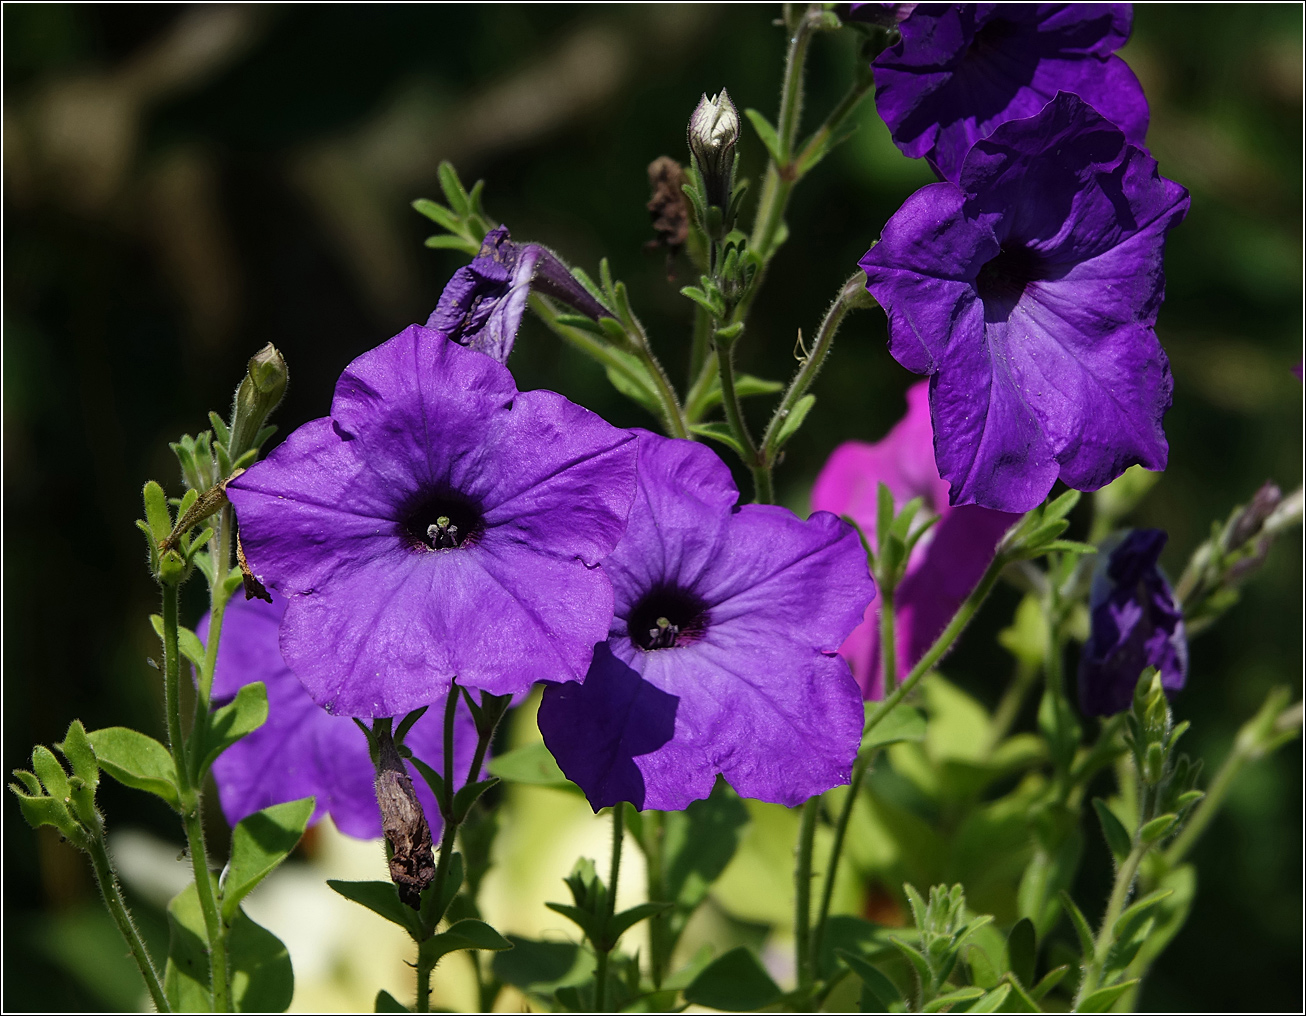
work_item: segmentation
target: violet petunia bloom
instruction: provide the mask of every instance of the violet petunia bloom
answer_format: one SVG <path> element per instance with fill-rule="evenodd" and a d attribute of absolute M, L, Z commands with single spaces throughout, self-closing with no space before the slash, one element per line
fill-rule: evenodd
<path fill-rule="evenodd" d="M 840 3 L 835 5 L 834 12 L 844 23 L 861 23 L 883 28 L 896 28 L 908 17 L 919 4 L 914 3 L 864 2 L 856 3 Z"/>
<path fill-rule="evenodd" d="M 909 370 L 928 375 L 938 471 L 951 484 L 949 501 L 1020 513 L 1038 506 L 1058 478 L 1077 490 L 1097 490 L 1137 462 L 1154 471 L 1165 468 L 1168 448 L 1161 421 L 1171 402 L 1170 366 L 1153 330 L 1164 289 L 1162 259 L 1165 236 L 1186 214 L 1189 198 L 1183 187 L 1159 177 L 1155 161 L 1077 97 L 1063 92 L 1034 118 L 1007 122 L 968 154 L 959 185 L 943 182 L 919 189 L 886 224 L 880 242 L 861 259 L 869 290 L 888 313 L 890 353 Z"/>
<path fill-rule="evenodd" d="M 1020 516 L 971 505 L 952 508 L 947 501 L 948 484 L 939 477 L 935 464 L 926 382 L 920 382 L 907 390 L 908 413 L 877 444 L 849 441 L 835 449 L 818 476 L 812 491 L 812 508 L 852 517 L 875 547 L 878 483 L 886 484 L 898 507 L 919 496 L 924 502 L 919 519 L 938 514 L 940 521 L 917 542 L 895 594 L 896 659 L 901 677 L 923 656 L 976 585 L 992 559 L 998 541 Z M 840 648 L 866 698 L 880 700 L 884 694 L 879 627 L 881 602 L 878 598 L 868 606 L 863 620 Z"/>
<path fill-rule="evenodd" d="M 804 522 L 783 507 L 736 504 L 739 496 L 727 466 L 705 445 L 639 433 L 639 490 L 625 536 L 603 566 L 611 577 L 617 603 L 610 630 L 582 684 L 547 685 L 538 716 L 540 731 L 565 774 L 582 788 L 595 809 L 626 800 L 642 808 L 677 810 L 708 796 L 719 773 L 743 796 L 792 806 L 848 779 L 864 726 L 861 699 L 847 664 L 835 651 L 858 622 L 875 591 L 854 528 L 820 511 Z"/>
<path fill-rule="evenodd" d="M 227 608 L 211 694 L 216 705 L 232 699 L 242 686 L 258 681 L 265 683 L 269 707 L 267 723 L 228 748 L 214 763 L 213 771 L 224 815 L 231 825 L 263 808 L 313 795 L 317 800 L 312 823 L 329 813 L 338 830 L 356 838 L 379 838 L 383 831 L 374 787 L 375 775 L 365 735 L 349 717 L 332 716 L 316 705 L 283 660 L 278 644 L 278 631 L 286 601 L 277 595 L 272 603 L 235 597 Z M 404 740 L 415 756 L 439 772 L 443 769 L 443 701 L 437 701 L 413 726 Z M 465 781 L 478 738 L 465 702 L 457 707 L 454 746 L 456 784 Z M 427 784 L 414 769 L 411 773 L 416 791 L 434 835 L 438 836 L 441 824 L 439 809 Z M 208 641 L 208 616 L 197 629 L 201 640 Z"/>
<path fill-rule="evenodd" d="M 1184 687 L 1188 665 L 1188 652 L 1182 610 L 1157 562 L 1168 535 L 1157 529 L 1131 530 L 1108 552 L 1106 545 L 1100 550 L 1090 595 L 1091 633 L 1082 650 L 1078 675 L 1080 706 L 1085 715 L 1108 716 L 1130 708 L 1138 679 L 1147 666 L 1158 668 L 1167 696 Z"/>
<path fill-rule="evenodd" d="M 567 681 L 582 679 L 612 616 L 612 586 L 597 565 L 618 543 L 635 490 L 635 443 L 632 436 L 551 391 L 518 392 L 506 367 L 416 324 L 353 362 L 338 380 L 330 416 L 308 423 L 226 488 L 238 515 L 244 553 L 257 579 L 289 600 L 281 631 L 282 654 L 318 704 L 335 714 L 362 717 L 398 716 L 444 697 L 452 681 L 495 694 L 517 694 L 538 680 Z"/>
<path fill-rule="evenodd" d="M 595 319 L 612 314 L 588 293 L 549 249 L 537 244 L 518 244 L 510 240 L 508 228 L 500 226 L 486 234 L 479 254 L 470 264 L 455 271 L 427 322 L 427 327 L 440 331 L 456 342 L 485 353 L 504 363 L 512 349 L 532 287 Z"/>
<path fill-rule="evenodd" d="M 1129 38 L 1132 18 L 1131 4 L 918 4 L 899 28 L 902 37 L 873 61 L 877 108 L 898 147 L 908 156 L 927 158 L 941 178 L 957 182 L 969 148 L 1006 121 L 1034 116 L 1061 91 L 1076 94 L 1124 131 L 1127 141 L 1142 146 L 1150 117 L 1144 93 L 1132 71 L 1115 53 Z"/>

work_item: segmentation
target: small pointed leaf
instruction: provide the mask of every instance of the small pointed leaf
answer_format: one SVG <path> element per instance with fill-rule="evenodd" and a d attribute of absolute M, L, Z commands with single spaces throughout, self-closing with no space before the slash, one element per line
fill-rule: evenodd
<path fill-rule="evenodd" d="M 281 863 L 297 845 L 314 811 L 315 798 L 307 798 L 271 806 L 246 817 L 237 824 L 232 834 L 230 859 L 222 883 L 222 912 L 224 920 L 232 920 L 242 899 L 264 878 Z"/>
<path fill-rule="evenodd" d="M 119 782 L 127 786 L 152 793 L 168 802 L 175 809 L 179 809 L 179 796 L 176 783 L 176 773 L 171 755 L 163 745 L 149 736 L 132 729 L 123 727 L 111 727 L 92 732 L 88 736 L 101 768 Z"/>

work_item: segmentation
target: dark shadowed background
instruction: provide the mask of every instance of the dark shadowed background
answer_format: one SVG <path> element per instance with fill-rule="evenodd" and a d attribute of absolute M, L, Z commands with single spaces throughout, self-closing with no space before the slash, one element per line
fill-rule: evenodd
<path fill-rule="evenodd" d="M 153 476 L 179 494 L 178 471 L 166 442 L 205 427 L 209 408 L 225 414 L 249 355 L 270 340 L 287 355 L 292 385 L 276 420 L 285 430 L 326 412 L 334 378 L 353 357 L 428 314 L 460 257 L 421 246 L 430 229 L 408 202 L 437 194 L 436 165 L 448 157 L 468 181 L 485 178 L 487 208 L 520 238 L 542 241 L 591 271 L 608 255 L 676 378 L 682 373 L 690 312 L 649 241 L 645 164 L 664 152 L 683 159 L 685 121 L 700 93 L 727 86 L 738 105 L 774 113 L 784 40 L 768 6 L 529 7 L 456 5 L 244 7 L 38 4 L 4 6 L 4 765 L 25 766 L 33 743 L 59 741 L 70 719 L 157 731 L 161 714 L 148 614 L 157 608 L 135 520 L 142 483 Z M 1174 576 L 1211 525 L 1270 477 L 1289 490 L 1302 480 L 1302 385 L 1291 372 L 1302 356 L 1302 9 L 1296 5 L 1141 5 L 1125 56 L 1142 80 L 1153 109 L 1148 143 L 1165 173 L 1192 189 L 1192 210 L 1167 247 L 1167 299 L 1158 329 L 1175 371 L 1170 468 L 1135 518 L 1171 533 L 1164 563 Z M 1247 771 L 1197 852 L 1199 896 L 1188 924 L 1149 978 L 1140 1003 L 1153 1010 L 1298 1009 L 1302 998 L 1302 751 L 1298 742 Z M 905 196 L 931 176 L 892 148 L 868 101 L 859 133 L 798 188 L 783 247 L 742 348 L 744 370 L 787 378 L 797 329 L 812 333 L 827 302 Z M 105 937 L 89 867 L 49 829 L 33 833 L 7 794 L 4 815 L 4 1002 L 9 1009 L 103 1009 L 140 996 L 119 944 Z M 1187 747 L 1217 766 L 1237 729 L 1277 682 L 1302 687 L 1302 540 L 1293 533 L 1223 623 L 1194 642 L 1191 675 L 1175 711 L 1195 724 Z M 882 314 L 852 318 L 814 390 L 819 400 L 778 474 L 783 500 L 800 510 L 823 459 L 841 439 L 877 439 L 901 414 L 910 376 L 887 356 Z M 601 370 L 528 321 L 511 362 L 521 388 L 552 387 L 622 425 L 653 425 L 609 386 Z M 852 39 L 821 37 L 810 59 L 809 109 L 829 109 L 852 74 Z M 948 672 L 990 703 L 998 696 L 978 650 L 1016 603 L 1009 595 L 988 608 Z M 107 782 L 101 796 L 111 821 L 176 837 L 169 813 Z M 1087 904 L 1104 898 L 1111 874 L 1106 849 L 1093 835 L 1077 895 Z M 742 174 L 760 179 L 762 147 L 750 133 L 742 144 Z M 159 935 L 163 915 L 141 904 L 147 932 Z M 192 598 L 183 619 L 193 624 L 203 604 Z"/>

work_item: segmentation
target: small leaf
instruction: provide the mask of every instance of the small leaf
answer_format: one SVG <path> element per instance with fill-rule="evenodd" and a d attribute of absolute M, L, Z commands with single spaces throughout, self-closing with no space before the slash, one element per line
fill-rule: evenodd
<path fill-rule="evenodd" d="M 179 796 L 176 784 L 176 772 L 171 755 L 163 745 L 147 735 L 126 727 L 111 727 L 92 732 L 88 736 L 101 768 L 115 779 L 127 786 L 155 794 L 179 811 Z"/>
<path fill-rule="evenodd" d="M 471 211 L 469 197 L 459 178 L 455 168 L 448 160 L 443 160 L 438 167 L 438 174 L 440 185 L 450 209 L 460 218 L 466 218 Z"/>
<path fill-rule="evenodd" d="M 784 419 L 776 439 L 776 448 L 782 448 L 793 435 L 797 432 L 816 401 L 815 395 L 807 394 L 797 401 Z"/>
<path fill-rule="evenodd" d="M 264 878 L 282 862 L 299 842 L 314 811 L 315 798 L 307 798 L 271 806 L 246 817 L 237 824 L 232 834 L 230 859 L 222 881 L 222 913 L 224 920 L 230 921 L 234 916 L 241 900 Z"/>
<path fill-rule="evenodd" d="M 1048 504 L 1044 510 L 1043 521 L 1051 521 L 1063 519 L 1076 507 L 1082 495 L 1080 491 L 1072 489 L 1067 491 Z"/>
<path fill-rule="evenodd" d="M 178 626 L 178 644 L 182 655 L 197 668 L 204 667 L 205 649 L 195 633 L 190 629 L 183 626 Z M 163 641 L 163 621 L 160 615 L 152 614 L 149 619 L 157 636 Z"/>
<path fill-rule="evenodd" d="M 441 898 L 436 898 L 434 884 L 427 887 L 421 894 L 419 912 L 422 924 L 429 929 L 434 929 L 445 916 L 450 905 L 462 886 L 464 874 L 464 866 L 462 854 L 455 851 L 451 856 Z"/>
<path fill-rule="evenodd" d="M 98 786 L 100 770 L 92 747 L 80 720 L 72 720 L 63 741 L 55 746 L 68 760 L 72 767 L 74 779 L 70 783 L 71 796 L 83 821 L 93 824 L 95 820 L 95 796 Z"/>
<path fill-rule="evenodd" d="M 448 953 L 459 950 L 505 951 L 512 948 L 512 944 L 489 925 L 482 921 L 474 919 L 465 919 L 455 923 L 446 932 L 435 935 L 420 944 L 419 953 L 421 960 L 432 963 Z"/>
<path fill-rule="evenodd" d="M 773 1004 L 780 999 L 782 992 L 751 950 L 741 946 L 727 952 L 708 965 L 683 991 L 684 999 L 689 1003 L 719 1010 L 736 1012 L 756 1010 Z"/>
<path fill-rule="evenodd" d="M 986 989 L 991 989 L 997 986 L 1001 978 L 999 971 L 983 948 L 978 945 L 970 945 L 966 954 L 967 961 L 970 968 L 972 982 Z"/>
<path fill-rule="evenodd" d="M 499 777 L 492 777 L 475 783 L 465 785 L 456 792 L 453 802 L 453 811 L 456 821 L 461 822 L 478 799 L 488 790 L 500 782 Z"/>
<path fill-rule="evenodd" d="M 1169 813 L 1154 818 L 1143 826 L 1139 833 L 1141 841 L 1145 843 L 1152 843 L 1161 839 L 1172 829 L 1178 819 L 1177 814 Z"/>
<path fill-rule="evenodd" d="M 573 942 L 537 941 L 510 934 L 506 937 L 515 947 L 510 951 L 497 953 L 493 958 L 492 968 L 495 977 L 526 992 L 548 995 L 562 985 L 580 983 L 592 975 L 595 959 L 590 951 Z"/>
<path fill-rule="evenodd" d="M 487 767 L 489 773 L 505 781 L 529 785 L 550 787 L 580 793 L 579 788 L 565 777 L 554 758 L 542 741 L 537 741 L 493 758 Z"/>
<path fill-rule="evenodd" d="M 1093 956 L 1095 948 L 1094 938 L 1089 925 L 1083 914 L 1073 900 L 1065 890 L 1061 890 L 1058 895 L 1061 903 L 1072 923 L 1079 939 L 1082 956 L 1087 960 Z"/>
<path fill-rule="evenodd" d="M 388 991 L 379 990 L 374 1003 L 374 1012 L 379 1013 L 387 1012 L 392 1013 L 407 1013 L 411 1011 L 392 996 Z"/>
<path fill-rule="evenodd" d="M 429 199 L 419 198 L 410 203 L 412 208 L 451 233 L 460 233 L 462 229 L 461 219 L 452 213 L 452 211 L 436 202 Z"/>
<path fill-rule="evenodd" d="M 924 955 L 918 950 L 899 939 L 892 936 L 889 940 L 911 964 L 920 978 L 922 984 L 929 985 L 932 979 L 929 965 Z"/>
<path fill-rule="evenodd" d="M 1114 985 L 1096 990 L 1083 999 L 1077 1010 L 1086 1013 L 1095 1013 L 1107 1011 L 1115 1001 L 1131 988 L 1139 982 L 1137 978 Z"/>
<path fill-rule="evenodd" d="M 785 161 L 782 154 L 779 136 L 775 128 L 759 110 L 749 108 L 745 110 L 745 115 L 751 123 L 771 158 L 776 164 L 781 164 Z"/>
<path fill-rule="evenodd" d="M 1070 971 L 1070 965 L 1063 964 L 1051 970 L 1030 990 L 1029 994 L 1034 1000 L 1039 1001 L 1058 985 Z"/>
<path fill-rule="evenodd" d="M 1094 545 L 1072 540 L 1054 540 L 1043 545 L 1041 549 L 1044 552 L 1053 552 L 1058 551 L 1084 555 L 1097 553 L 1097 549 Z"/>
<path fill-rule="evenodd" d="M 1043 1011 L 1030 996 L 1018 979 L 1008 975 L 1006 982 L 1011 989 L 1011 997 L 1006 1004 L 1009 1011 L 1036 1013 Z"/>
<path fill-rule="evenodd" d="M 400 901 L 397 890 L 393 883 L 380 881 L 361 881 L 357 882 L 329 879 L 326 884 L 337 893 L 363 906 L 405 929 L 414 940 L 421 940 L 423 930 L 417 913 Z"/>
<path fill-rule="evenodd" d="M 470 239 L 461 236 L 449 234 L 439 234 L 428 237 L 424 242 L 425 247 L 436 249 L 449 249 L 456 250 L 474 257 L 479 252 L 480 244 Z"/>
<path fill-rule="evenodd" d="M 747 459 L 746 452 L 727 424 L 721 423 L 703 423 L 690 426 L 691 432 L 718 442 L 730 447 L 741 459 Z"/>
<path fill-rule="evenodd" d="M 865 987 L 884 1007 L 886 1011 L 903 1005 L 903 998 L 894 984 L 886 975 L 864 958 L 844 949 L 837 949 L 836 954 L 862 982 Z"/>
<path fill-rule="evenodd" d="M 1004 983 L 986 994 L 966 1011 L 971 1013 L 984 1012 L 995 1012 L 1002 1006 L 1011 990 L 1011 983 Z"/>
<path fill-rule="evenodd" d="M 242 687 L 231 702 L 210 713 L 197 739 L 196 750 L 201 754 L 200 773 L 206 773 L 215 760 L 230 746 L 265 723 L 268 715 L 268 707 L 266 689 L 262 681 L 257 681 Z"/>
<path fill-rule="evenodd" d="M 567 918 L 577 925 L 588 939 L 592 942 L 598 937 L 598 932 L 593 915 L 577 906 L 553 902 L 545 902 L 546 907 Z"/>
<path fill-rule="evenodd" d="M 172 523 L 165 493 L 158 483 L 152 480 L 146 483 L 143 490 L 143 495 L 146 518 L 152 537 L 156 545 L 162 542 L 171 533 Z"/>
<path fill-rule="evenodd" d="M 960 988 L 936 997 L 922 1008 L 922 1012 L 932 1013 L 937 1012 L 946 1007 L 964 1003 L 982 997 L 985 993 L 983 989 L 975 986 L 969 986 Z"/>
<path fill-rule="evenodd" d="M 1112 929 L 1113 937 L 1121 941 L 1129 940 L 1151 911 L 1175 893 L 1171 888 L 1158 889 L 1138 900 L 1124 911 L 1117 920 Z"/>
<path fill-rule="evenodd" d="M 671 908 L 673 904 L 669 902 L 646 902 L 616 914 L 610 919 L 606 931 L 606 938 L 614 945 L 619 937 L 632 926 L 642 920 Z"/>
<path fill-rule="evenodd" d="M 1027 916 L 1017 921 L 1008 936 L 1006 944 L 1008 969 L 1015 975 L 1022 985 L 1032 985 L 1034 977 L 1036 954 L 1036 944 L 1035 929 L 1033 923 Z"/>
<path fill-rule="evenodd" d="M 651 381 L 637 380 L 626 373 L 612 366 L 607 366 L 605 370 L 609 381 L 616 390 L 655 416 L 660 416 L 662 411 L 661 404 L 654 390 L 650 387 Z"/>
<path fill-rule="evenodd" d="M 901 703 L 892 709 L 867 733 L 863 737 L 861 751 L 865 752 L 872 748 L 902 741 L 923 741 L 926 733 L 926 721 L 924 715 L 916 708 Z M 866 711 L 868 719 L 879 706 L 880 702 L 866 702 Z"/>
<path fill-rule="evenodd" d="M 1131 841 L 1128 833 L 1103 799 L 1095 797 L 1092 802 L 1098 816 L 1108 846 L 1118 861 L 1127 856 L 1131 849 Z"/>

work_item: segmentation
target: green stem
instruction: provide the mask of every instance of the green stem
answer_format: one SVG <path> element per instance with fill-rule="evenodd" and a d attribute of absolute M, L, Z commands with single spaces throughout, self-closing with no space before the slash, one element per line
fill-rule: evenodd
<path fill-rule="evenodd" d="M 701 305 L 695 304 L 689 372 L 688 380 L 691 394 L 686 401 L 687 407 L 692 404 L 692 392 L 709 358 L 712 327 L 712 315 Z"/>
<path fill-rule="evenodd" d="M 177 775 L 180 793 L 185 794 L 190 787 L 189 770 L 186 764 L 186 746 L 181 724 L 180 693 L 180 657 L 178 643 L 178 613 L 179 593 L 177 585 L 164 583 L 162 587 L 163 598 L 162 607 L 163 629 L 165 714 L 170 749 Z"/>
<path fill-rule="evenodd" d="M 660 811 L 651 811 L 644 816 L 645 828 L 651 827 L 648 837 L 644 838 L 646 862 L 648 897 L 651 902 L 665 901 L 667 896 L 664 865 L 665 814 Z M 655 988 L 660 989 L 669 957 L 670 914 L 664 911 L 650 917 L 650 974 Z"/>
<path fill-rule="evenodd" d="M 881 667 L 885 694 L 893 693 L 897 685 L 895 613 L 894 588 L 884 584 L 881 588 L 880 623 Z"/>
<path fill-rule="evenodd" d="M 595 971 L 595 999 L 594 1012 L 606 1012 L 606 986 L 609 952 L 602 950 L 597 950 L 597 957 Z"/>
<path fill-rule="evenodd" d="M 457 684 L 451 684 L 446 700 L 443 725 L 443 782 L 441 798 L 438 802 L 443 822 L 443 828 L 436 873 L 433 884 L 436 901 L 442 899 L 453 852 L 457 828 L 453 812 L 454 778 L 453 748 L 456 711 L 460 693 Z M 420 1008 L 422 1002 L 421 981 L 421 966 L 419 961 L 418 973 L 419 983 L 419 1011 L 428 1011 Z M 480 737 L 478 741 L 478 750 L 485 739 Z M 428 987 L 430 969 L 427 973 Z"/>
<path fill-rule="evenodd" d="M 430 1012 L 430 980 L 434 964 L 421 958 L 420 951 L 416 969 L 416 988 L 417 994 L 415 1002 L 415 1011 L 421 1013 Z"/>
<path fill-rule="evenodd" d="M 194 875 L 198 900 L 203 915 L 209 947 L 214 1010 L 218 1012 L 233 1012 L 227 951 L 226 928 L 221 918 L 214 889 L 212 877 L 207 865 L 207 854 L 198 794 L 190 792 L 183 799 L 185 832 Z"/>
<path fill-rule="evenodd" d="M 606 985 L 609 954 L 616 943 L 607 941 L 607 930 L 614 915 L 624 835 L 624 803 L 619 802 L 612 808 L 613 824 L 613 837 L 606 908 L 602 940 L 594 943 L 597 955 L 595 993 L 595 1012 L 606 1012 Z"/>
<path fill-rule="evenodd" d="M 851 814 L 860 791 L 860 787 L 870 762 L 870 755 L 860 756 L 854 762 L 849 788 L 842 805 L 835 827 L 835 832 L 823 881 L 822 895 L 817 918 L 812 935 L 811 956 L 818 962 L 826 924 L 831 906 L 837 871 Z"/>
<path fill-rule="evenodd" d="M 204 662 L 199 675 L 198 686 L 199 695 L 206 709 L 210 697 L 225 610 L 230 597 L 224 590 L 226 578 L 231 568 L 232 548 L 233 516 L 231 506 L 222 508 L 215 523 L 217 530 L 216 546 L 212 552 L 216 579 L 210 590 L 210 622 Z"/>
<path fill-rule="evenodd" d="M 136 928 L 124 901 L 102 834 L 89 837 L 89 850 L 97 881 L 107 908 L 130 950 L 157 1010 L 166 1013 L 172 1011 L 152 960 Z"/>
<path fill-rule="evenodd" d="M 796 856 L 795 877 L 795 958 L 797 985 L 800 1004 L 810 989 L 812 982 L 810 906 L 814 842 L 821 799 L 817 796 L 807 799 L 802 808 Z"/>
<path fill-rule="evenodd" d="M 1007 562 L 1002 554 L 995 556 L 976 587 L 961 605 L 947 626 L 894 692 L 888 694 L 866 723 L 863 736 L 871 730 L 909 694 L 920 681 L 948 651 L 992 590 Z"/>
<path fill-rule="evenodd" d="M 823 319 L 810 354 L 804 359 L 777 407 L 768 425 L 762 443 L 761 460 L 769 466 L 775 458 L 780 433 L 789 415 L 811 385 L 823 365 L 837 331 L 848 312 L 858 306 L 868 306 L 874 303 L 864 289 L 865 275 L 859 270 L 846 281 Z"/>
<path fill-rule="evenodd" d="M 1029 689 L 1033 684 L 1038 672 L 1037 667 L 1020 664 L 994 712 L 990 725 L 988 744 L 988 752 L 992 752 L 1006 737 L 1015 721 Z"/>
<path fill-rule="evenodd" d="M 1140 864 L 1151 845 L 1140 842 L 1136 835 L 1134 846 L 1118 869 L 1112 889 L 1095 944 L 1094 955 L 1081 980 L 1072 1011 L 1078 1011 L 1084 1000 L 1096 989 L 1113 940 L 1113 929 L 1129 898 Z"/>
<path fill-rule="evenodd" d="M 723 406 L 731 430 L 744 452 L 743 459 L 753 473 L 755 502 L 770 503 L 774 500 L 770 472 L 761 462 L 756 445 L 748 429 L 742 410 L 735 383 L 733 360 L 734 341 L 718 339 L 716 343 L 718 369 L 721 385 Z"/>

